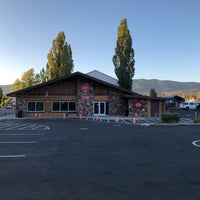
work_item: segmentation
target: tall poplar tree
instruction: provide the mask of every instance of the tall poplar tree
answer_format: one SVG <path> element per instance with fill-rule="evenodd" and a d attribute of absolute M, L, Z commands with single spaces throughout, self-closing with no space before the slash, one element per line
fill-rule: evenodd
<path fill-rule="evenodd" d="M 135 62 L 134 57 L 134 51 L 132 47 L 132 39 L 127 25 L 127 21 L 126 19 L 122 19 L 120 24 L 118 28 L 118 36 L 116 44 L 115 53 L 115 54 L 113 57 L 113 63 L 115 67 L 115 73 L 118 78 L 118 80 L 119 86 L 123 88 L 128 90 L 132 90 L 132 79 L 135 73 L 135 69 L 134 66 Z"/>
<path fill-rule="evenodd" d="M 52 47 L 49 52 L 47 57 L 48 59 L 47 67 L 46 68 L 46 72 L 48 80 L 52 80 L 72 73 L 74 65 L 73 64 L 72 54 L 71 47 L 66 41 L 65 43 L 65 36 L 64 32 L 59 32 L 56 38 L 57 39 L 54 39 L 52 43 Z"/>

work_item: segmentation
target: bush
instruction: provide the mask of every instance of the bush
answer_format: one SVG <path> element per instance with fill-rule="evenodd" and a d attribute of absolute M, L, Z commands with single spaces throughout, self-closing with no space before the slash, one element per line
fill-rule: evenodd
<path fill-rule="evenodd" d="M 163 114 L 159 115 L 161 116 L 161 122 L 164 123 L 178 123 L 180 120 L 180 115 L 177 113 L 174 113 L 170 114 Z"/>
<path fill-rule="evenodd" d="M 200 118 L 197 118 L 192 121 L 195 123 L 200 123 Z"/>

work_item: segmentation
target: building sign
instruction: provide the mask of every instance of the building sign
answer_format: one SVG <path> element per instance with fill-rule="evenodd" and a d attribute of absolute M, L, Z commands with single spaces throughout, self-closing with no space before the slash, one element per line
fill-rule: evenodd
<path fill-rule="evenodd" d="M 84 93 L 88 93 L 89 91 L 89 84 L 87 83 L 85 83 L 81 85 L 81 91 Z"/>
<path fill-rule="evenodd" d="M 144 103 L 140 102 L 133 102 L 133 107 L 136 108 L 143 108 L 144 107 Z"/>
<path fill-rule="evenodd" d="M 87 95 L 83 95 L 85 96 L 81 96 L 81 100 L 89 100 L 89 96 Z"/>
<path fill-rule="evenodd" d="M 90 97 L 88 93 L 89 93 L 89 89 L 90 87 L 88 83 L 83 83 L 85 84 L 81 84 L 81 92 L 82 92 L 81 96 L 81 100 L 89 100 Z"/>

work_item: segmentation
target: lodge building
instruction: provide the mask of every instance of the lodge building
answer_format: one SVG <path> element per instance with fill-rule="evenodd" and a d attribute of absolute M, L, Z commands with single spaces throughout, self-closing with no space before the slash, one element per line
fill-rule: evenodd
<path fill-rule="evenodd" d="M 52 116 L 63 116 L 63 114 L 67 114 L 69 116 L 96 116 L 94 115 L 103 116 L 118 116 L 141 117 L 150 117 L 158 116 L 159 113 L 165 112 L 165 99 L 157 97 L 153 98 L 120 88 L 118 85 L 117 80 L 98 71 L 95 70 L 87 74 L 76 72 L 66 76 L 37 85 L 20 90 L 7 94 L 7 96 L 16 97 L 16 115 L 19 117 L 34 117 L 35 113 L 40 114 L 45 117 Z"/>

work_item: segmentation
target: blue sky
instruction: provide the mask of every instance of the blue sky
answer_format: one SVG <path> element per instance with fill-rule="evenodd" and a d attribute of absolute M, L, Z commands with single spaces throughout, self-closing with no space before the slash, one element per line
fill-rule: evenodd
<path fill-rule="evenodd" d="M 95 69 L 103 72 L 111 76 L 115 77 L 114 68 L 112 61 L 116 45 L 117 35 L 117 29 L 122 18 L 127 18 L 128 26 L 133 42 L 132 46 L 135 52 L 135 74 L 134 79 L 142 78 L 147 79 L 152 79 L 171 80 L 189 82 L 193 81 L 200 82 L 199 70 L 200 64 L 200 27 L 199 23 L 200 17 L 200 0 L 125 0 L 121 1 L 111 0 L 40 0 L 0 0 L 0 85 L 11 84 L 18 78 L 21 78 L 22 73 L 33 67 L 37 73 L 44 67 L 45 68 L 47 61 L 47 55 L 52 45 L 52 41 L 60 31 L 64 31 L 66 36 L 66 40 L 71 46 L 73 54 L 74 65 L 74 71 L 78 71 L 86 73 Z"/>

